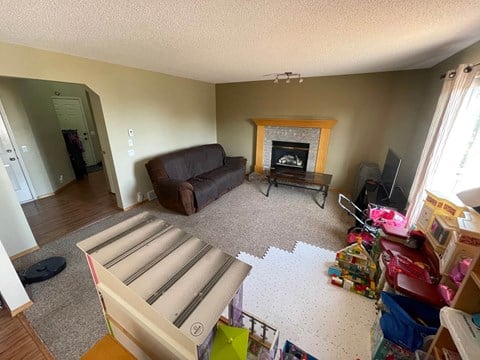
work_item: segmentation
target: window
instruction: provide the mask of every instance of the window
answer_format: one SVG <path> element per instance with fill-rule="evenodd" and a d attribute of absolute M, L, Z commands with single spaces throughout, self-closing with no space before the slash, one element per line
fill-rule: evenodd
<path fill-rule="evenodd" d="M 462 190 L 468 189 L 480 186 L 480 77 L 477 77 L 473 83 L 471 89 L 467 95 L 447 140 L 444 150 L 432 180 L 431 189 L 440 191 L 446 194 L 455 194 Z"/>

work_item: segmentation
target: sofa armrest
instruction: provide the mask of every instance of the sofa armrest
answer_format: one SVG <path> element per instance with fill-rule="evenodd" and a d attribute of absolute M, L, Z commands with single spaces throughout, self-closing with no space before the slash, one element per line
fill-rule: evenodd
<path fill-rule="evenodd" d="M 161 193 L 166 193 L 170 194 L 173 192 L 188 190 L 193 191 L 193 186 L 189 183 L 185 181 L 178 180 L 172 179 L 160 179 L 155 181 L 154 185 L 156 185 L 157 190 Z"/>
<path fill-rule="evenodd" d="M 245 158 L 241 156 L 236 156 L 238 157 L 225 157 L 225 163 L 224 161 L 225 166 L 229 166 L 242 167 L 246 166 L 246 160 Z"/>
<path fill-rule="evenodd" d="M 187 215 L 193 214 L 195 211 L 194 196 L 193 186 L 188 182 L 179 180 L 162 178 L 152 182 L 154 187 L 155 192 L 160 203 L 165 207 L 169 209 L 183 213 Z"/>

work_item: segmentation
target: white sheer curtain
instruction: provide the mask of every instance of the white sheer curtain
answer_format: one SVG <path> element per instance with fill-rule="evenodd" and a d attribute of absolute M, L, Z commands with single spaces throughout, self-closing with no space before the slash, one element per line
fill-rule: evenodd
<path fill-rule="evenodd" d="M 471 86 L 477 72 L 472 70 L 471 66 L 463 64 L 458 66 L 456 70 L 449 71 L 446 75 L 443 86 L 426 140 L 424 147 L 409 196 L 409 207 L 407 213 L 407 224 L 408 228 L 415 224 L 422 206 L 425 195 L 425 189 L 428 189 L 433 176 L 438 166 L 439 161 L 443 153 L 448 136 L 454 124 L 456 118 L 461 108 L 463 101 Z"/>

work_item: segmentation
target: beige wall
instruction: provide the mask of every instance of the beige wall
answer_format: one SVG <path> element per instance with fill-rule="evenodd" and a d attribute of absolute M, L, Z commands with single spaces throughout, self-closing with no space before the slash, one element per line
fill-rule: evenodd
<path fill-rule="evenodd" d="M 146 161 L 157 154 L 184 147 L 215 142 L 216 138 L 215 103 L 215 90 L 214 85 L 198 81 L 191 80 L 61 54 L 8 44 L 0 43 L 0 76 L 9 76 L 85 84 L 91 89 L 91 100 L 103 149 L 106 153 L 106 161 L 114 171 L 112 179 L 119 206 L 127 207 L 137 203 L 136 193 L 140 190 L 143 194 L 152 188 L 144 166 Z M 5 171 L 0 169 L 2 192 L 2 214 L 9 214 L 4 220 L 15 225 L 0 224 L 0 237 L 9 255 L 12 256 L 31 247 L 30 241 L 33 237 L 19 205 Z M 128 146 L 128 128 L 134 128 L 135 156 L 131 157 L 127 156 Z M 98 108 L 101 102 L 102 109 Z"/>
<path fill-rule="evenodd" d="M 157 154 L 184 147 L 216 141 L 215 103 L 215 88 L 212 84 L 121 66 L 61 54 L 8 44 L 0 43 L 0 75 L 68 82 L 84 84 L 98 94 L 101 100 L 111 154 L 112 161 L 118 181 L 117 199 L 120 207 L 129 207 L 137 202 L 136 195 L 137 191 L 146 192 L 152 188 L 144 167 L 144 162 Z M 134 128 L 135 156 L 128 157 L 128 128 Z"/>
<path fill-rule="evenodd" d="M 22 92 L 22 99 L 26 110 L 29 117 L 31 126 L 43 160 L 50 182 L 51 188 L 55 191 L 64 184 L 67 184 L 75 179 L 72 167 L 63 137 L 58 119 L 51 99 L 50 84 L 44 81 L 21 79 L 20 81 Z M 37 191 L 37 196 L 42 196 L 47 194 Z M 35 178 L 35 174 L 28 170 L 32 178 Z M 63 180 L 59 180 L 61 176 Z"/>
<path fill-rule="evenodd" d="M 381 146 L 378 152 L 377 162 L 382 169 L 388 147 L 392 148 L 402 159 L 400 170 L 398 177 L 398 184 L 403 190 L 406 195 L 408 195 L 415 173 L 417 167 L 418 161 L 415 157 L 411 157 L 411 147 L 410 143 L 413 136 L 415 136 L 420 109 L 422 108 L 425 94 L 426 84 L 428 77 L 428 71 L 408 71 L 397 73 L 394 79 L 390 108 L 385 118 L 385 125 L 384 127 Z"/>
<path fill-rule="evenodd" d="M 92 118 L 95 124 L 95 127 L 97 132 L 102 154 L 101 154 L 106 175 L 110 191 L 115 194 L 118 193 L 118 186 L 113 164 L 112 152 L 111 150 L 101 104 L 101 99 L 95 92 L 88 88 L 86 88 L 87 99 L 89 103 L 89 107 L 92 113 Z"/>
<path fill-rule="evenodd" d="M 402 157 L 407 149 L 406 142 L 415 121 L 414 115 L 421 104 L 421 94 L 425 77 L 425 71 L 412 71 L 324 77 L 308 78 L 301 85 L 295 82 L 275 84 L 271 81 L 225 84 L 216 85 L 217 117 L 217 128 L 218 140 L 230 153 L 246 156 L 250 166 L 254 160 L 254 150 L 255 128 L 251 120 L 256 117 L 309 118 L 330 118 L 338 121 L 332 131 L 325 171 L 333 175 L 333 187 L 346 191 L 352 191 L 359 164 L 363 161 L 378 162 L 382 168 L 388 146 L 392 146 Z M 408 179 L 402 178 L 403 186 L 408 185 Z"/>
<path fill-rule="evenodd" d="M 16 312 L 30 302 L 28 295 L 18 276 L 16 271 L 12 264 L 4 247 L 0 240 L 0 294 L 11 312 Z"/>
<path fill-rule="evenodd" d="M 0 161 L 0 202 L 1 206 L 0 217 L 0 240 L 9 256 L 12 256 L 19 253 L 37 246 L 36 242 L 14 191 L 6 170 L 5 169 L 1 160 Z"/>

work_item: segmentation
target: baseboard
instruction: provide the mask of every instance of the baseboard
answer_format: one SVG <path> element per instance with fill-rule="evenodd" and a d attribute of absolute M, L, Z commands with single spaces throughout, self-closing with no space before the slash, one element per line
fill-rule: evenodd
<path fill-rule="evenodd" d="M 56 190 L 55 190 L 53 194 L 55 195 L 63 191 L 71 185 L 77 180 L 75 179 L 74 179 L 69 182 L 63 185 Z"/>
<path fill-rule="evenodd" d="M 119 209 L 123 211 L 127 211 L 139 206 L 149 201 L 149 199 L 148 201 L 147 199 L 132 205 L 125 208 L 122 208 L 117 206 L 118 208 Z"/>
<path fill-rule="evenodd" d="M 19 258 L 35 251 L 39 250 L 41 248 L 37 245 L 33 247 L 25 250 L 12 256 L 10 256 L 10 260 L 15 260 Z"/>
<path fill-rule="evenodd" d="M 41 199 L 50 197 L 55 195 L 55 192 L 50 192 L 52 193 L 48 193 L 41 195 L 37 196 L 35 200 L 39 200 Z"/>

